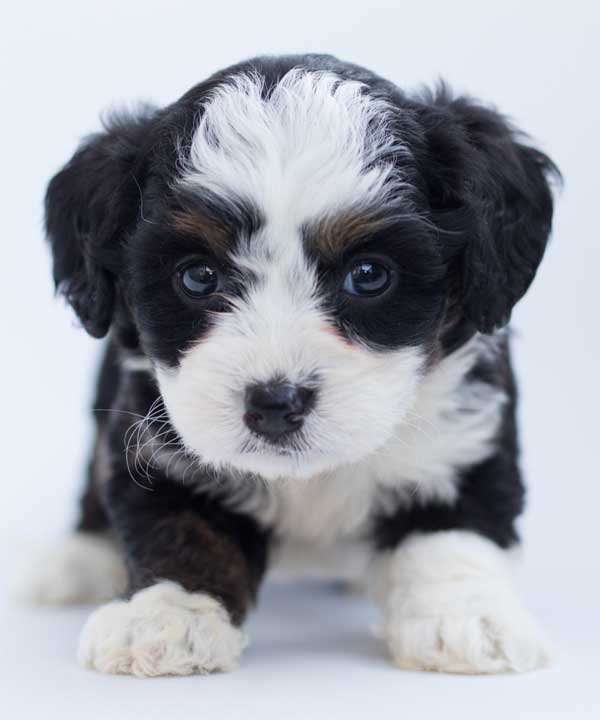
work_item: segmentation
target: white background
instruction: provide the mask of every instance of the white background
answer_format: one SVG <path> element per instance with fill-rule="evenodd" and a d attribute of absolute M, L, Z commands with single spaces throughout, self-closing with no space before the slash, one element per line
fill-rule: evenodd
<path fill-rule="evenodd" d="M 524 522 L 525 554 L 520 576 L 523 592 L 558 644 L 561 653 L 554 669 L 521 677 L 465 678 L 412 674 L 392 669 L 368 631 L 373 612 L 357 597 L 334 596 L 322 588 L 267 588 L 262 607 L 250 623 L 253 644 L 239 671 L 231 675 L 147 681 L 97 676 L 80 670 L 74 663 L 74 644 L 85 613 L 80 610 L 31 611 L 2 603 L 0 678 L 4 717 L 189 717 L 370 717 L 383 714 L 411 717 L 549 717 L 598 718 L 597 685 L 600 680 L 600 541 L 598 269 L 600 265 L 598 218 L 600 20 L 595 2 L 376 2 L 156 2 L 75 2 L 55 1 L 4 5 L 0 22 L 0 143 L 2 363 L 2 521 L 0 547 L 7 574 L 29 545 L 58 536 L 70 523 L 90 437 L 89 403 L 99 344 L 86 337 L 62 302 L 53 300 L 48 255 L 42 236 L 42 199 L 47 179 L 66 161 L 83 135 L 98 128 L 101 110 L 142 99 L 167 104 L 216 69 L 257 53 L 327 51 L 369 67 L 408 88 L 444 77 L 456 88 L 495 103 L 536 139 L 561 167 L 567 184 L 558 201 L 553 241 L 534 286 L 515 314 L 515 353 L 522 391 L 521 422 L 530 501 Z"/>

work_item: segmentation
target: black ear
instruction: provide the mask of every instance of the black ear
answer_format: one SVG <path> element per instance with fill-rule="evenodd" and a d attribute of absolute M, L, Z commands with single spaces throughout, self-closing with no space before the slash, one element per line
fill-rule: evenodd
<path fill-rule="evenodd" d="M 45 215 L 46 229 L 53 253 L 53 271 L 56 287 L 64 295 L 75 310 L 86 330 L 94 337 L 102 337 L 107 333 L 113 315 L 116 294 L 115 281 L 120 266 L 122 241 L 131 225 L 136 221 L 139 211 L 143 167 L 142 150 L 154 121 L 155 113 L 148 109 L 138 116 L 120 116 L 112 118 L 104 131 L 87 139 L 80 147 L 70 161 L 49 183 L 45 201 Z"/>
<path fill-rule="evenodd" d="M 461 301 L 465 319 L 482 332 L 491 332 L 509 321 L 512 309 L 529 287 L 544 253 L 551 229 L 553 202 L 550 182 L 560 180 L 560 172 L 547 156 L 527 144 L 524 137 L 501 115 L 466 98 L 452 98 L 444 86 L 428 99 L 429 113 L 424 114 L 429 139 L 430 180 L 430 193 L 442 227 L 446 224 L 450 231 L 448 235 L 451 245 L 461 235 Z"/>

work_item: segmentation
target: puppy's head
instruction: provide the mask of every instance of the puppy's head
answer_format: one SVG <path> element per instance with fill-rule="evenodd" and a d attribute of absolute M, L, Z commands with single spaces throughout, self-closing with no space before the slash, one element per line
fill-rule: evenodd
<path fill-rule="evenodd" d="M 138 348 L 151 359 L 171 420 L 188 448 L 210 465 L 231 467 L 267 477 L 308 476 L 364 457 L 385 443 L 408 415 L 421 378 L 438 358 L 477 332 L 490 332 L 508 322 L 511 310 L 533 280 L 550 232 L 552 203 L 547 177 L 556 171 L 546 156 L 524 144 L 501 116 L 466 99 L 452 99 L 445 90 L 412 99 L 371 73 L 324 56 L 253 61 L 215 76 L 166 109 L 114 120 L 103 133 L 88 140 L 49 185 L 46 203 L 48 232 L 54 253 L 54 278 L 90 333 L 99 338 L 113 325 L 122 342 Z"/>

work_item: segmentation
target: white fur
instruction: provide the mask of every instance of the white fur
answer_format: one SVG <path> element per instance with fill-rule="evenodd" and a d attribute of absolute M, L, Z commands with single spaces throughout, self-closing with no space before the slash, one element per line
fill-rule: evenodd
<path fill-rule="evenodd" d="M 84 665 L 104 673 L 131 674 L 139 676 L 182 675 L 233 670 L 247 642 L 245 635 L 231 624 L 228 614 L 219 602 L 204 593 L 188 593 L 175 583 L 164 581 L 137 593 L 128 601 L 116 601 L 100 608 L 90 616 L 81 634 L 79 646 L 79 660 Z"/>
<path fill-rule="evenodd" d="M 182 175 L 179 183 L 189 189 L 212 193 L 235 203 L 241 199 L 259 208 L 269 221 L 285 220 L 292 226 L 337 210 L 376 203 L 379 207 L 392 192 L 397 196 L 402 184 L 394 171 L 390 156 L 408 152 L 406 147 L 397 143 L 389 129 L 390 121 L 397 110 L 384 100 L 370 97 L 361 82 L 343 80 L 329 72 L 309 72 L 296 68 L 286 74 L 265 98 L 263 78 L 257 74 L 237 75 L 211 93 L 202 110 L 202 116 L 189 148 L 181 148 Z"/>
<path fill-rule="evenodd" d="M 115 542 L 107 536 L 77 532 L 51 549 L 39 555 L 21 580 L 17 591 L 22 599 L 34 604 L 77 604 L 103 602 L 113 598 L 125 589 L 127 577 L 124 562 Z"/>
<path fill-rule="evenodd" d="M 412 536 L 380 562 L 376 593 L 386 615 L 382 632 L 395 663 L 402 668 L 457 673 L 494 673 L 510 671 L 523 672 L 548 665 L 550 655 L 548 644 L 537 624 L 521 603 L 514 590 L 507 561 L 502 552 L 492 542 L 464 530 Z"/>

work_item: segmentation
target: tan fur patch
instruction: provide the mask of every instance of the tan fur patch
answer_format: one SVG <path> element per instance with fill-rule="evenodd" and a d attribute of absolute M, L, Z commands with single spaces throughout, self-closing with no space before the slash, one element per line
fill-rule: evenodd
<path fill-rule="evenodd" d="M 308 232 L 311 244 L 327 259 L 333 260 L 344 252 L 368 238 L 386 225 L 386 219 L 376 214 L 364 214 L 350 210 L 341 213 L 329 216 L 310 226 Z"/>
<path fill-rule="evenodd" d="M 226 227 L 214 218 L 195 210 L 189 211 L 180 210 L 174 212 L 171 216 L 172 225 L 177 232 L 202 239 L 209 247 L 213 252 L 222 253 L 227 251 L 232 243 L 233 237 Z"/>

